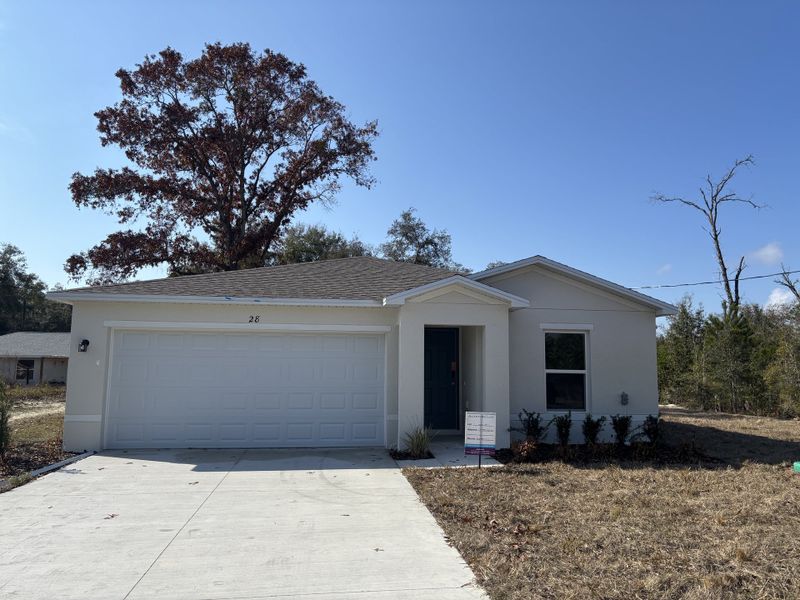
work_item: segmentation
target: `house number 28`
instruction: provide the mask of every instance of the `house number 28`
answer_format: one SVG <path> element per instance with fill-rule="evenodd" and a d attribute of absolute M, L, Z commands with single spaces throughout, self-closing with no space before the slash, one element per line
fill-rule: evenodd
<path fill-rule="evenodd" d="M 259 323 L 260 321 L 260 315 L 250 315 L 249 318 L 248 322 L 251 323 Z"/>

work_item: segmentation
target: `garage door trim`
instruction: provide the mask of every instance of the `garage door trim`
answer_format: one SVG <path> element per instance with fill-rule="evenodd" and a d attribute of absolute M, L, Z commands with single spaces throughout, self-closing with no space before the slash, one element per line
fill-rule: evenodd
<path fill-rule="evenodd" d="M 385 325 L 318 324 L 314 323 L 231 323 L 209 322 L 157 322 L 135 321 L 105 321 L 104 326 L 112 329 L 139 330 L 181 330 L 194 331 L 205 330 L 228 331 L 243 331 L 286 332 L 349 333 L 353 334 L 384 333 L 391 331 L 391 326 Z"/>
<path fill-rule="evenodd" d="M 389 340 L 388 332 L 392 330 L 392 326 L 384 325 L 318 324 L 308 323 L 267 323 L 251 324 L 247 323 L 187 322 L 105 321 L 104 325 L 108 331 L 107 366 L 105 373 L 105 390 L 100 437 L 103 449 L 109 447 L 108 437 L 110 433 L 108 423 L 110 410 L 115 334 L 117 330 L 132 330 L 147 331 L 170 330 L 193 331 L 213 330 L 221 332 L 249 330 L 266 333 L 273 332 L 318 333 L 383 334 L 384 349 L 383 382 L 384 386 L 383 397 L 384 418 L 383 423 L 383 439 L 385 444 L 389 440 L 387 406 L 389 380 L 388 376 Z"/>

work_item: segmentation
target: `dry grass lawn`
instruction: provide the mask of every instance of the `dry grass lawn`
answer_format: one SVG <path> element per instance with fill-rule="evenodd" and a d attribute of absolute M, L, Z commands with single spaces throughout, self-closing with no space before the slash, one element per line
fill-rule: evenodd
<path fill-rule="evenodd" d="M 800 476 L 791 473 L 788 457 L 800 460 L 800 422 L 712 415 L 664 410 L 667 444 L 693 443 L 703 454 L 713 454 L 719 459 L 695 460 L 690 464 L 601 463 L 595 462 L 566 464 L 558 461 L 484 469 L 405 470 L 407 476 L 449 537 L 472 567 L 478 579 L 494 599 L 571 598 L 679 598 L 698 599 L 749 598 L 800 598 Z"/>
<path fill-rule="evenodd" d="M 9 476 L 17 476 L 58 461 L 73 454 L 62 451 L 62 444 L 65 392 L 64 386 L 46 386 L 17 387 L 8 389 L 8 395 L 12 401 L 12 409 L 9 421 L 11 428 L 11 446 L 7 452 L 4 460 L 0 460 L 0 479 Z M 0 484 L 0 491 L 7 487 Z"/>

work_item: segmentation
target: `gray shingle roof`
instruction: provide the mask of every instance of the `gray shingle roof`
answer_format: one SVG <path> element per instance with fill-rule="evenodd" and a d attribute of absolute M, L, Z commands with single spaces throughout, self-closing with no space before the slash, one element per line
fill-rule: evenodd
<path fill-rule="evenodd" d="M 0 356 L 11 357 L 59 357 L 68 358 L 70 347 L 70 333 L 49 333 L 27 332 L 18 332 L 0 336 Z"/>
<path fill-rule="evenodd" d="M 235 271 L 184 276 L 68 290 L 67 293 L 220 297 L 361 300 L 381 301 L 384 297 L 450 277 L 456 273 L 444 269 L 371 257 L 354 257 L 313 262 L 264 267 Z"/>

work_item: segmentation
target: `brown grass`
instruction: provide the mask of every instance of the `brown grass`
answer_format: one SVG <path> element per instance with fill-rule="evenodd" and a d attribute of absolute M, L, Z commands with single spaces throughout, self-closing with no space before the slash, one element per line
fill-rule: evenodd
<path fill-rule="evenodd" d="M 27 388 L 11 388 L 8 393 L 13 402 L 10 422 L 12 434 L 11 446 L 6 454 L 4 460 L 0 460 L 0 477 L 19 476 L 20 483 L 26 481 L 25 473 L 69 457 L 73 454 L 62 451 L 62 446 L 64 403 L 64 388 L 53 386 L 34 386 Z M 0 491 L 5 491 L 10 485 L 0 485 Z"/>
<path fill-rule="evenodd" d="M 725 449 L 716 451 L 720 460 L 689 464 L 663 464 L 659 466 L 635 462 L 591 462 L 568 464 L 556 461 L 491 469 L 406 469 L 406 475 L 493 599 L 570 598 L 674 598 L 703 599 L 744 598 L 800 598 L 800 476 L 793 475 L 783 457 L 794 451 L 799 424 L 768 419 L 720 419 L 718 415 L 665 411 L 665 435 L 668 444 L 695 443 L 704 453 L 722 439 Z M 779 446 L 789 444 L 789 451 L 778 451 Z"/>
<path fill-rule="evenodd" d="M 777 464 L 800 460 L 800 419 L 782 419 L 722 413 L 707 413 L 674 407 L 662 408 L 666 435 L 673 444 L 693 444 L 702 450 L 706 455 L 736 465 L 740 465 L 747 461 L 769 464 Z"/>

